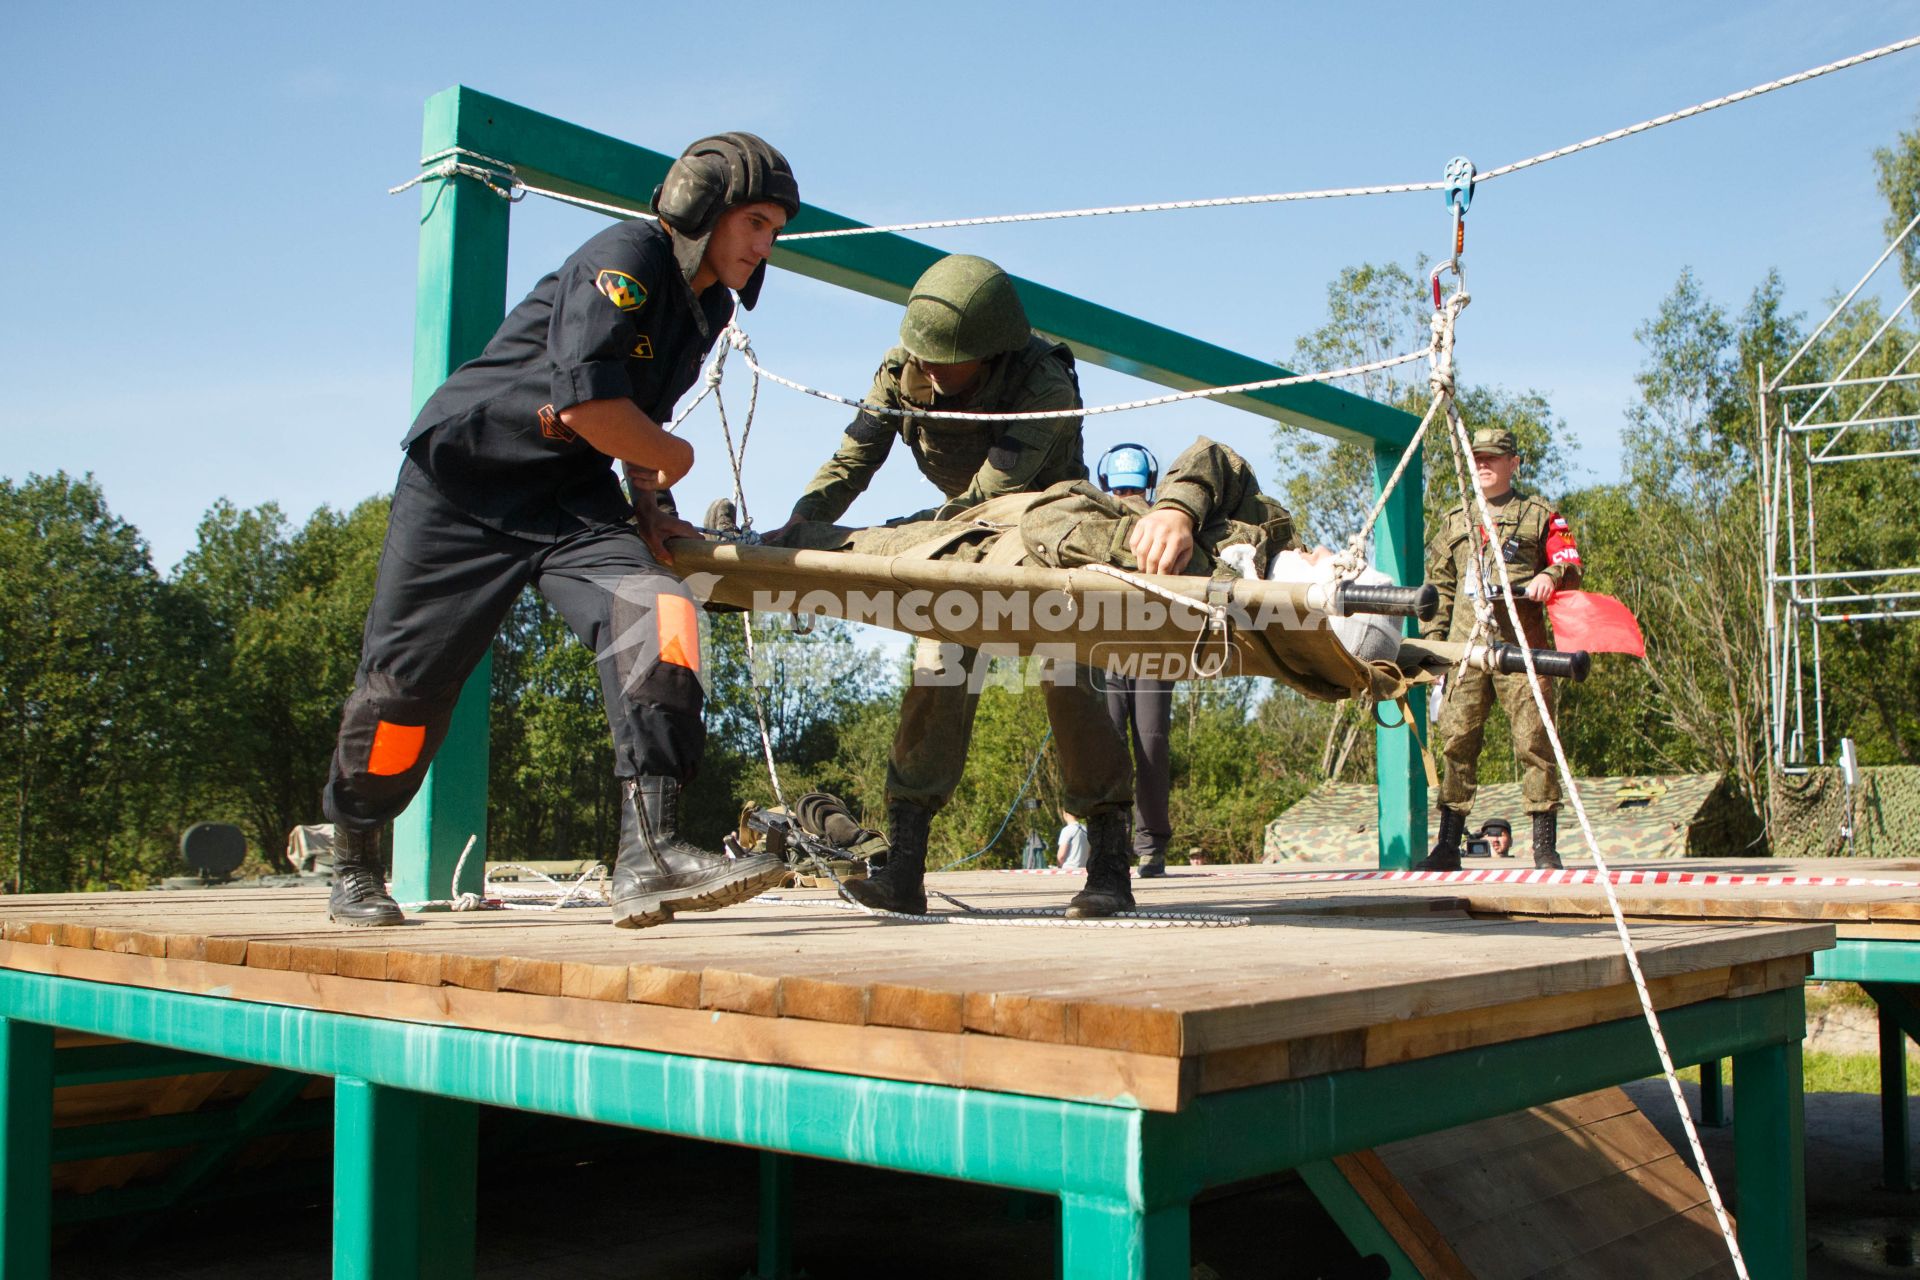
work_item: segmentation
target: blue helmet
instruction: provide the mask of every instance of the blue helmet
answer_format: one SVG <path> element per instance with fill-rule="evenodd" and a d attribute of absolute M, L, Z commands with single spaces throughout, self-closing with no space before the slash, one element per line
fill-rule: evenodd
<path fill-rule="evenodd" d="M 1158 463 L 1152 452 L 1143 445 L 1132 443 L 1121 443 L 1107 450 L 1097 462 L 1096 475 L 1103 490 L 1109 491 L 1122 488 L 1150 491 L 1155 487 L 1158 477 Z"/>

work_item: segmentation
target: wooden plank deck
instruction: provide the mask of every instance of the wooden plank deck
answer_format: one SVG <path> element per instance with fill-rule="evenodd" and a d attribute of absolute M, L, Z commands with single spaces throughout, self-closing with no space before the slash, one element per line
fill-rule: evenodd
<path fill-rule="evenodd" d="M 1403 1061 L 1633 1016 L 1638 1008 L 1613 931 L 1604 921 L 1478 920 L 1475 894 L 1387 883 L 1297 885 L 1266 869 L 1208 870 L 1140 884 L 1142 906 L 1229 908 L 1254 915 L 1251 927 L 1130 929 L 889 924 L 833 908 L 824 892 L 802 891 L 633 933 L 611 929 L 600 909 L 416 915 L 401 929 L 350 930 L 329 926 L 317 891 L 253 889 L 0 898 L 0 966 L 89 980 L 572 1041 L 1174 1111 L 1201 1093 Z M 1808 953 L 1832 944 L 1832 927 L 1817 920 L 1746 927 L 1703 919 L 1645 924 L 1635 934 L 1656 999 L 1666 1007 L 1780 989 L 1804 980 Z M 1077 878 L 995 873 L 937 876 L 935 884 L 978 906 L 1060 905 Z"/>

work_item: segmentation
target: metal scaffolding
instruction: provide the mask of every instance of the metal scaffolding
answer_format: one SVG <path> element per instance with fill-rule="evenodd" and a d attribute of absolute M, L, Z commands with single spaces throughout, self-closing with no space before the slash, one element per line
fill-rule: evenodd
<path fill-rule="evenodd" d="M 1759 498 L 1763 534 L 1771 741 L 1775 766 L 1790 774 L 1828 763 L 1822 628 L 1830 624 L 1920 619 L 1920 588 L 1920 566 L 1916 564 L 1822 570 L 1819 559 L 1815 477 L 1824 468 L 1841 464 L 1913 466 L 1920 453 L 1920 413 L 1870 413 L 1890 389 L 1920 382 L 1920 372 L 1908 372 L 1920 353 L 1920 340 L 1908 347 L 1885 375 L 1850 376 L 1890 333 L 1920 294 L 1918 283 L 1829 378 L 1786 381 L 1867 285 L 1920 226 L 1917 214 L 1779 371 L 1769 378 L 1764 365 L 1757 374 L 1760 405 Z M 1840 416 L 1843 401 L 1857 400 L 1850 414 Z"/>

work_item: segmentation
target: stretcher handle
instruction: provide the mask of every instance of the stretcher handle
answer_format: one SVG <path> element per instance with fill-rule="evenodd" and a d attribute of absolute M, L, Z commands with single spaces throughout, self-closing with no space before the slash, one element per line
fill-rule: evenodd
<path fill-rule="evenodd" d="M 1439 600 L 1437 588 L 1431 584 L 1408 587 L 1385 585 L 1368 585 L 1342 580 L 1336 585 L 1331 613 L 1342 617 L 1360 613 L 1419 618 L 1423 621 L 1432 619 L 1437 612 Z"/>
<path fill-rule="evenodd" d="M 1532 652 L 1535 667 L 1541 675 L 1570 679 L 1576 682 L 1584 681 L 1590 672 L 1591 658 L 1587 651 L 1561 651 L 1535 648 Z M 1498 671 L 1510 674 L 1525 674 L 1526 662 L 1519 646 L 1502 643 L 1493 646 Z"/>

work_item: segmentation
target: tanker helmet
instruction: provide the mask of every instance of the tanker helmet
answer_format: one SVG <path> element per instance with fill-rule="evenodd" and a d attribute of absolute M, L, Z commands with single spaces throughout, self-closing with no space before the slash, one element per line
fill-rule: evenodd
<path fill-rule="evenodd" d="M 670 168 L 663 183 L 654 190 L 652 209 L 673 232 L 674 255 L 685 277 L 690 283 L 701 265 L 711 235 L 725 211 L 745 203 L 770 202 L 782 208 L 790 219 L 798 215 L 800 204 L 797 185 L 787 158 L 758 136 L 739 131 L 705 137 L 691 144 Z M 738 293 L 743 307 L 755 306 L 767 267 L 764 261 Z"/>
<path fill-rule="evenodd" d="M 1103 490 L 1111 492 L 1116 489 L 1136 489 L 1149 493 L 1157 485 L 1158 465 L 1153 453 L 1142 444 L 1124 443 L 1113 446 L 1102 455 L 1096 466 L 1096 475 Z"/>
<path fill-rule="evenodd" d="M 935 263 L 921 276 L 912 289 L 899 333 L 905 350 L 924 363 L 944 365 L 982 360 L 1023 347 L 1031 336 L 1031 328 L 1011 278 L 995 263 L 970 255 L 951 255 Z"/>

